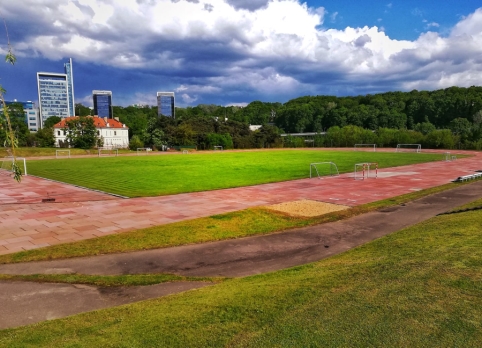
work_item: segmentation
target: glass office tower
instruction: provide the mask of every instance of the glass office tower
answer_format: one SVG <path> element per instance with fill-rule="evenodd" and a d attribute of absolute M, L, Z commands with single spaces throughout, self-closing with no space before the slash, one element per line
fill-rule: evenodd
<path fill-rule="evenodd" d="M 11 101 L 5 101 L 6 106 L 9 106 L 13 104 L 18 104 L 22 105 L 24 112 L 25 118 L 25 122 L 28 126 L 30 132 L 37 132 L 39 128 L 38 110 L 35 105 L 33 101 L 20 101 L 15 100 Z M 0 112 L 3 112 L 3 106 L 0 106 Z"/>
<path fill-rule="evenodd" d="M 162 115 L 169 117 L 175 118 L 175 99 L 174 92 L 157 92 L 158 114 L 159 116 Z"/>
<path fill-rule="evenodd" d="M 41 127 L 46 119 L 52 116 L 57 116 L 63 118 L 70 117 L 70 107 L 68 93 L 68 82 L 66 74 L 38 72 L 37 75 L 38 91 Z"/>
<path fill-rule="evenodd" d="M 113 118 L 112 97 L 112 91 L 107 91 L 95 90 L 92 93 L 93 95 L 94 115 L 101 117 Z"/>
<path fill-rule="evenodd" d="M 73 74 L 72 58 L 70 58 L 68 62 L 64 64 L 64 69 L 67 76 L 68 93 L 69 103 L 69 112 L 70 116 L 75 116 L 75 110 L 74 95 Z"/>

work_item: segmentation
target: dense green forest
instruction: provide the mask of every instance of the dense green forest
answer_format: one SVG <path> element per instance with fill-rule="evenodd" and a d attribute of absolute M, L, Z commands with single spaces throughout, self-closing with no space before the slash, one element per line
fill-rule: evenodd
<path fill-rule="evenodd" d="M 421 143 L 424 147 L 482 149 L 482 87 L 472 87 L 468 88 L 452 87 L 447 89 L 432 91 L 392 92 L 352 97 L 316 96 L 306 96 L 291 100 L 284 104 L 255 101 L 244 107 L 232 106 L 202 105 L 184 108 L 176 108 L 176 119 L 157 117 L 157 107 L 114 107 L 114 115 L 129 126 L 130 134 L 147 146 L 172 145 L 186 145 L 197 146 L 201 149 L 208 149 L 215 145 L 238 148 L 276 147 L 283 146 L 351 146 L 355 143 L 375 143 L 381 146 L 394 146 L 398 143 Z M 301 133 L 304 132 L 326 132 L 325 136 L 315 137 L 315 143 L 305 143 L 302 139 L 290 137 L 280 138 L 280 133 Z M 264 125 L 261 129 L 253 132 L 249 130 L 249 125 Z"/>
<path fill-rule="evenodd" d="M 199 105 L 194 107 L 176 108 L 176 118 L 157 117 L 157 107 L 114 106 L 114 115 L 129 127 L 129 134 L 134 147 L 150 146 L 160 148 L 164 145 L 171 146 L 196 146 L 200 149 L 210 149 L 217 144 L 228 148 L 254 148 L 292 146 L 352 146 L 356 143 L 375 143 L 379 146 L 394 146 L 398 143 L 420 143 L 425 147 L 440 148 L 482 149 L 482 87 L 453 87 L 445 89 L 432 91 L 391 92 L 351 97 L 319 96 L 307 96 L 294 99 L 283 104 L 254 101 L 244 107 L 235 106 Z M 313 142 L 306 143 L 302 138 L 280 137 L 281 133 L 302 133 L 304 132 L 327 133 L 316 137 Z M 80 116 L 90 115 L 90 109 L 80 104 L 76 104 L 76 113 Z M 262 125 L 261 129 L 254 131 L 249 130 L 249 125 Z M 27 142 L 27 134 L 22 134 L 21 143 Z"/>

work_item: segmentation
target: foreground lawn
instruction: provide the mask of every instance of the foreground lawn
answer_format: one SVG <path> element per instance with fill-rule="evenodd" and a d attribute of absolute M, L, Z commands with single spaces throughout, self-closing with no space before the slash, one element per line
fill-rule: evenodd
<path fill-rule="evenodd" d="M 441 160 L 441 154 L 394 153 L 341 151 L 281 150 L 277 151 L 225 152 L 183 155 L 151 155 L 120 157 L 58 159 L 54 160 L 29 160 L 28 169 L 30 174 L 129 197 L 165 195 L 245 186 L 273 182 L 305 178 L 309 177 L 309 164 L 315 162 L 335 162 L 341 172 L 353 172 L 355 163 L 366 162 L 378 162 L 381 168 Z"/>
<path fill-rule="evenodd" d="M 72 243 L 58 245 L 10 254 L 0 255 L 0 263 L 9 263 L 48 260 L 68 258 L 160 248 L 222 240 L 271 233 L 293 228 L 340 220 L 382 208 L 404 203 L 438 192 L 469 183 L 452 183 L 446 185 L 419 191 L 363 205 L 346 210 L 310 218 L 294 217 L 281 213 L 261 208 L 252 208 L 240 211 L 223 214 L 137 230 L 131 232 L 111 235 Z"/>
<path fill-rule="evenodd" d="M 226 281 L 214 286 L 163 298 L 79 315 L 67 318 L 0 332 L 0 345 L 12 347 L 69 347 L 144 347 L 148 346 L 183 347 L 231 346 L 236 347 L 473 347 L 479 347 L 482 340 L 482 210 L 436 217 L 423 223 L 385 237 L 340 255 L 313 264 L 268 274 Z"/>

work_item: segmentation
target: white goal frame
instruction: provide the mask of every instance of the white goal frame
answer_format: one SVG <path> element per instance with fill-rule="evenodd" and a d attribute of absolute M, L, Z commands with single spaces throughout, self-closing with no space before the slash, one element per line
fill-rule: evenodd
<path fill-rule="evenodd" d="M 449 161 L 453 161 L 457 160 L 457 156 L 455 155 L 451 155 L 451 153 L 449 152 L 445 152 L 444 155 L 444 161 L 449 162 Z"/>
<path fill-rule="evenodd" d="M 147 154 L 145 155 L 150 154 L 148 153 L 152 151 L 152 149 L 148 147 L 149 148 L 137 148 L 137 155 L 138 157 L 141 152 L 145 152 Z"/>
<path fill-rule="evenodd" d="M 421 151 L 421 144 L 397 144 L 396 152 L 402 152 L 404 149 L 408 151 L 411 150 L 417 153 L 420 153 Z"/>
<path fill-rule="evenodd" d="M 312 171 L 313 167 L 319 179 L 323 178 L 321 177 L 317 167 L 317 165 L 329 165 L 330 167 L 330 176 L 339 176 L 339 172 L 337 166 L 334 162 L 318 162 L 316 163 L 311 163 L 310 166 L 310 178 L 314 177 L 313 176 Z"/>
<path fill-rule="evenodd" d="M 376 144 L 355 144 L 354 147 L 354 151 L 358 151 L 361 148 L 373 148 L 373 152 L 376 152 L 376 146 L 377 148 Z"/>
<path fill-rule="evenodd" d="M 98 157 L 114 156 L 117 157 L 118 155 L 118 148 L 100 147 L 98 149 Z M 106 154 L 104 153 L 103 155 L 102 151 L 108 151 L 110 152 Z"/>
<path fill-rule="evenodd" d="M 213 146 L 214 151 L 219 150 L 223 151 L 223 146 Z"/>
<path fill-rule="evenodd" d="M 362 163 L 359 163 L 355 164 L 354 173 L 354 179 L 357 180 L 364 180 L 365 178 L 369 179 L 371 177 L 377 178 L 378 176 L 378 163 L 376 162 L 366 162 Z M 373 174 L 373 169 L 375 172 L 374 176 Z M 372 176 L 370 176 L 371 174 L 372 172 Z"/>
<path fill-rule="evenodd" d="M 71 158 L 71 154 L 69 149 L 64 149 L 62 150 L 56 150 L 56 159 L 60 158 L 64 158 L 66 156 L 59 156 L 59 154 L 63 153 L 67 153 L 67 157 L 70 158 Z"/>
<path fill-rule="evenodd" d="M 182 154 L 189 154 L 189 151 L 188 150 L 184 150 L 183 149 Z"/>
<path fill-rule="evenodd" d="M 4 170 L 13 172 L 13 168 L 11 164 L 13 164 L 14 158 L 13 156 L 7 156 L 2 159 L 2 165 L 0 165 L 0 170 Z M 16 157 L 16 161 L 18 162 L 23 161 L 23 171 L 22 175 L 25 176 L 27 176 L 27 169 L 26 162 L 26 158 L 22 157 Z M 3 167 L 3 162 L 10 162 L 10 169 L 4 168 Z"/>

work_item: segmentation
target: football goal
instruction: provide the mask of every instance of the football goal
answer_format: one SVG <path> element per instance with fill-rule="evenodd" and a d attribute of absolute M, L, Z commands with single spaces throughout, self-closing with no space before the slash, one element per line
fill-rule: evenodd
<path fill-rule="evenodd" d="M 117 148 L 113 148 L 99 147 L 98 150 L 98 157 L 113 156 L 118 156 L 118 150 Z"/>
<path fill-rule="evenodd" d="M 137 148 L 137 156 L 144 154 L 146 154 L 146 155 L 151 151 L 153 150 L 150 148 Z"/>
<path fill-rule="evenodd" d="M 445 152 L 444 155 L 444 161 L 453 161 L 457 159 L 458 158 L 454 155 L 450 155 L 452 154 L 449 152 Z"/>
<path fill-rule="evenodd" d="M 65 157 L 69 158 L 71 157 L 70 150 L 66 149 L 68 150 L 56 150 L 56 156 L 57 160 L 59 158 L 65 158 Z"/>
<path fill-rule="evenodd" d="M 366 150 L 364 149 L 371 151 L 376 152 L 376 144 L 355 144 L 354 146 L 354 150 L 357 151 L 362 150 Z"/>
<path fill-rule="evenodd" d="M 13 163 L 14 159 L 11 155 L 6 157 L 2 158 L 0 164 L 0 174 L 11 174 L 13 171 Z M 27 176 L 27 172 L 26 159 L 22 157 L 18 157 L 16 158 L 17 164 L 20 168 L 22 172 L 22 175 Z"/>
<path fill-rule="evenodd" d="M 189 154 L 189 151 L 187 150 L 182 150 L 182 154 Z"/>
<path fill-rule="evenodd" d="M 214 146 L 214 148 L 213 146 L 214 150 L 221 150 L 222 151 L 223 150 L 223 146 Z"/>
<path fill-rule="evenodd" d="M 317 163 L 311 163 L 310 166 L 310 178 L 312 178 L 313 177 L 315 173 L 320 180 L 322 176 L 339 176 L 339 172 L 336 164 L 332 162 L 319 162 Z"/>
<path fill-rule="evenodd" d="M 355 164 L 354 177 L 355 180 L 363 180 L 366 178 L 377 178 L 378 176 L 378 163 L 374 162 L 366 162 L 364 163 L 359 163 Z"/>
<path fill-rule="evenodd" d="M 396 152 L 415 152 L 420 153 L 421 151 L 421 144 L 398 144 L 396 150 Z"/>

